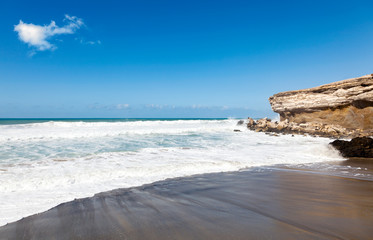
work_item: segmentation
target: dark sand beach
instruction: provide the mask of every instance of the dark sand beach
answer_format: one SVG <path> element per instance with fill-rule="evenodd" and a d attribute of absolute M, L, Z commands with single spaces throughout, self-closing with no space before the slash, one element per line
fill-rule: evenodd
<path fill-rule="evenodd" d="M 236 172 L 209 174 L 166 180 L 139 187 L 115 190 L 98 194 L 93 197 L 75 200 L 58 206 L 47 211 L 4 226 L 0 228 L 0 239 L 174 239 L 373 239 L 373 182 L 369 179 L 362 179 L 340 176 L 323 171 L 315 171 L 291 168 L 273 167 L 275 168 L 257 168 Z M 363 166 L 366 172 L 372 173 L 372 160 L 349 160 L 338 164 Z"/>

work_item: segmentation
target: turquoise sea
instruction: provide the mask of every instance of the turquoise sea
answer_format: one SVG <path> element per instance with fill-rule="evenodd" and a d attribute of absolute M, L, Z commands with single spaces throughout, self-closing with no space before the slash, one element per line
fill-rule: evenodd
<path fill-rule="evenodd" d="M 276 137 L 247 130 L 245 125 L 237 125 L 238 119 L 0 119 L 0 225 L 46 210 L 58 204 L 78 198 L 87 197 L 103 191 L 126 187 L 137 186 L 169 178 L 187 176 L 195 174 L 230 171 L 238 171 L 246 168 L 272 166 L 278 164 L 319 164 L 320 168 L 327 168 L 326 162 L 344 160 L 335 151 L 328 146 L 330 139 L 299 136 L 292 137 L 287 135 Z M 347 174 L 353 173 L 352 169 L 347 169 Z M 234 132 L 235 128 L 242 132 Z"/>

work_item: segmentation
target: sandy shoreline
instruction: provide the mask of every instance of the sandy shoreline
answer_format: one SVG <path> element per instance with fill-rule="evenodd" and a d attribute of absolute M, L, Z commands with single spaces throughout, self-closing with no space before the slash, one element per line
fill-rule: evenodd
<path fill-rule="evenodd" d="M 98 194 L 93 197 L 81 199 L 62 204 L 46 212 L 28 217 L 0 228 L 0 239 L 370 239 L 373 235 L 373 181 L 332 175 L 319 172 L 285 168 L 274 168 L 268 169 L 257 168 L 238 172 L 197 175 L 192 177 L 172 179 L 129 189 L 120 189 Z M 372 172 L 372 161 L 356 161 L 357 165 L 366 167 Z"/>

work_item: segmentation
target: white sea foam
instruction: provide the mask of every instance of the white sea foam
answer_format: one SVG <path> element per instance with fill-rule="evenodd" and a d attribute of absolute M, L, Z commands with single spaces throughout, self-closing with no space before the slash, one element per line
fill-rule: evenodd
<path fill-rule="evenodd" d="M 175 120 L 173 121 L 140 121 L 118 122 L 51 122 L 27 124 L 5 125 L 0 125 L 0 141 L 20 141 L 24 140 L 29 141 L 38 141 L 48 139 L 63 139 L 86 138 L 127 135 L 163 134 L 183 134 L 193 132 L 197 132 L 199 133 L 220 131 L 225 130 L 228 126 L 226 123 L 234 120 L 228 120 L 224 121 L 214 120 L 209 121 L 203 120 Z"/>
<path fill-rule="evenodd" d="M 237 170 L 248 167 L 279 164 L 298 164 L 342 160 L 336 152 L 328 147 L 329 139 L 298 136 L 285 136 L 275 137 L 249 131 L 243 126 L 236 126 L 236 120 L 182 120 L 178 121 L 96 122 L 52 122 L 17 125 L 0 125 L 0 213 L 0 225 L 46 210 L 60 203 L 78 198 L 91 196 L 96 193 L 117 188 L 136 186 L 168 178 L 186 176 L 194 174 Z M 244 132 L 232 132 L 238 127 Z"/>

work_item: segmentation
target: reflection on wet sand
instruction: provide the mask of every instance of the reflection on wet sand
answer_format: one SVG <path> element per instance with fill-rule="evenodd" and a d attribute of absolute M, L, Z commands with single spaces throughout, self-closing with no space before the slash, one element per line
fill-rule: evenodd
<path fill-rule="evenodd" d="M 98 194 L 91 198 L 81 199 L 62 204 L 46 212 L 23 219 L 0 228 L 0 239 L 370 239 L 373 235 L 373 181 L 281 168 L 276 169 L 257 169 L 238 172 L 210 174 L 167 180 L 136 188 L 120 189 Z"/>
<path fill-rule="evenodd" d="M 350 166 L 354 167 L 363 168 L 367 170 L 372 173 L 373 173 L 373 158 L 351 158 L 345 161 L 340 162 L 341 165 L 346 166 Z"/>

